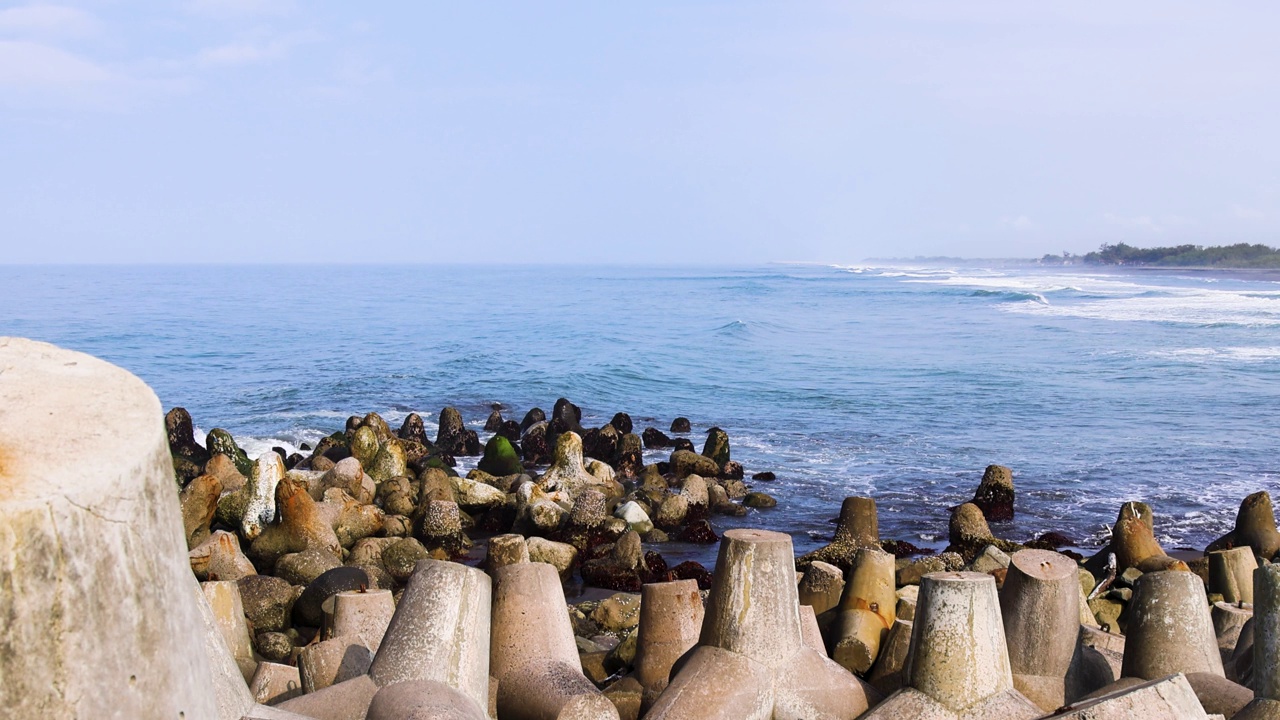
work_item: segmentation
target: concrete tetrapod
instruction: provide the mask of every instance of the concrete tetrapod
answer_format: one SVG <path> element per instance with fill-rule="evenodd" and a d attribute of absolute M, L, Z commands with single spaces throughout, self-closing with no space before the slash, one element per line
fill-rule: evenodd
<path fill-rule="evenodd" d="M 1052 551 L 1031 549 L 1017 552 L 1012 555 L 1003 587 L 999 591 L 1001 613 L 1014 686 L 1046 712 L 1051 712 L 1064 704 L 1096 688 L 1073 687 L 1068 691 L 1067 678 L 1078 646 L 1080 586 L 1076 563 L 1068 557 Z"/>
<path fill-rule="evenodd" d="M 333 617 L 331 626 L 333 636 L 358 635 L 363 638 L 370 650 L 377 653 L 396 609 L 391 590 L 369 590 L 365 591 L 345 591 L 333 595 Z"/>
<path fill-rule="evenodd" d="M 11 650 L 0 655 L 0 706 L 9 717 L 38 718 L 107 717 L 204 719 L 218 717 L 207 656 L 174 639 L 188 637 L 201 626 L 200 593 L 186 560 L 187 546 L 160 404 L 153 392 L 135 376 L 96 358 L 27 339 L 0 337 L 0 585 L 6 589 L 0 595 L 0 643 Z"/>
<path fill-rule="evenodd" d="M 539 561 L 502 566 L 494 572 L 495 585 L 490 652 L 490 673 L 498 680 L 497 699 L 498 714 L 505 720 L 618 720 L 617 709 L 583 674 L 558 572 L 554 566 Z"/>
<path fill-rule="evenodd" d="M 1253 572 L 1258 566 L 1256 558 L 1251 547 L 1247 546 L 1215 551 L 1208 553 L 1209 565 L 1208 592 L 1223 594 L 1223 601 L 1253 603 Z"/>
<path fill-rule="evenodd" d="M 910 666 L 907 670 L 908 685 L 864 716 L 862 720 L 948 720 L 952 719 L 1017 720 L 1042 716 L 1042 711 L 1014 687 L 994 578 L 990 575 L 968 572 L 929 573 L 922 578 L 912 634 Z"/>
<path fill-rule="evenodd" d="M 1126 636 L 1122 676 L 1153 680 L 1177 673 L 1210 673 L 1224 677 L 1223 667 L 1202 582 L 1195 574 L 1179 571 L 1160 571 L 1143 574 L 1137 581 L 1128 609 L 1130 617 Z"/>
<path fill-rule="evenodd" d="M 1208 716 L 1200 704 L 1185 676 L 1176 674 L 1165 678 L 1139 683 L 1110 694 L 1073 704 L 1045 720 L 1208 720 Z"/>
<path fill-rule="evenodd" d="M 877 509 L 874 499 L 866 497 L 848 497 L 843 501 L 833 541 L 829 545 L 809 553 L 797 559 L 796 563 L 802 570 L 815 561 L 823 561 L 847 571 L 851 568 L 857 550 L 864 547 L 880 547 Z"/>
<path fill-rule="evenodd" d="M 642 586 L 636 651 L 634 661 L 634 676 L 644 689 L 646 709 L 668 684 L 671 669 L 676 660 L 696 644 L 704 616 L 704 609 L 696 580 L 679 580 L 670 582 L 646 584 Z"/>
<path fill-rule="evenodd" d="M 381 687 L 412 681 L 430 681 L 453 688 L 482 713 L 488 706 L 491 580 L 483 571 L 456 563 L 424 559 L 416 565 L 367 674 L 281 704 L 280 708 L 323 720 L 363 720 L 372 700 Z"/>
<path fill-rule="evenodd" d="M 837 611 L 830 648 L 831 657 L 840 665 L 856 673 L 867 674 L 877 657 L 882 639 L 896 619 L 895 560 L 893 555 L 877 548 L 861 548 L 855 556 L 851 578 L 846 586 Z"/>
<path fill-rule="evenodd" d="M 803 641 L 791 538 L 781 533 L 747 529 L 726 530 L 722 539 L 714 580 L 698 642 L 645 718 L 649 720 L 817 720 L 857 718 L 878 696 L 877 692 Z"/>
<path fill-rule="evenodd" d="M 1256 569 L 1253 577 L 1254 613 L 1252 622 L 1253 648 L 1253 686 L 1256 697 L 1234 717 L 1240 720 L 1280 720 L 1280 564 L 1270 564 Z"/>

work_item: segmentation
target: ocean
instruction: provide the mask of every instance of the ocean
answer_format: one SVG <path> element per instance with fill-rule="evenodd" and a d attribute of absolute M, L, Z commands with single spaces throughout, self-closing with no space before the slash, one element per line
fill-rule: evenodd
<path fill-rule="evenodd" d="M 712 522 L 718 530 L 746 525 L 790 532 L 800 553 L 826 543 L 843 497 L 868 494 L 878 501 L 882 536 L 938 549 L 946 545 L 949 508 L 970 498 L 987 464 L 1011 466 L 1017 490 L 1016 519 L 991 525 L 998 536 L 1021 541 L 1053 529 L 1086 549 L 1101 546 L 1122 502 L 1141 499 L 1155 507 L 1157 536 L 1167 548 L 1201 548 L 1231 527 L 1239 502 L 1247 493 L 1276 487 L 1280 359 L 1280 282 L 1268 273 L 1082 269 L 958 260 L 947 265 L 886 262 L 853 267 L 781 264 L 732 268 L 521 266 L 0 266 L 0 334 L 32 337 L 100 356 L 135 373 L 154 388 L 165 407 L 186 406 L 201 433 L 217 426 L 231 431 L 252 456 L 278 444 L 290 448 L 343 428 L 346 416 L 376 411 L 396 427 L 409 411 L 422 414 L 432 435 L 440 408 L 454 405 L 477 431 L 495 402 L 516 421 L 534 405 L 548 411 L 562 395 L 582 407 L 584 426 L 600 426 L 621 410 L 632 416 L 637 432 L 650 425 L 666 432 L 675 416 L 690 417 L 699 449 L 708 426 L 723 427 L 748 474 L 773 470 L 778 480 L 750 484 L 778 498 L 778 507 Z M 683 549 L 688 554 L 713 559 L 713 550 Z"/>

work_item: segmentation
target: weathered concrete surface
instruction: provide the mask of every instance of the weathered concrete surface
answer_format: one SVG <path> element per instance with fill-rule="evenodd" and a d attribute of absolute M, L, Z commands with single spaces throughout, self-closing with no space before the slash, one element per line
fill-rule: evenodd
<path fill-rule="evenodd" d="M 488 707 L 491 641 L 490 630 L 491 578 L 482 571 L 456 563 L 428 560 L 419 561 L 386 632 L 384 639 L 370 669 L 370 675 L 380 687 L 412 680 L 430 680 L 453 687 L 481 708 Z"/>
<path fill-rule="evenodd" d="M 908 685 L 864 716 L 864 720 L 894 720 L 910 718 L 1016 719 L 1040 717 L 1042 711 L 1014 688 L 994 578 L 990 575 L 968 572 L 944 572 L 925 575 L 922 579 L 912 634 Z"/>
<path fill-rule="evenodd" d="M 1105 694 L 1100 697 L 1075 703 L 1065 710 L 1050 717 L 1055 720 L 1203 720 L 1208 717 L 1184 675 L 1175 674 L 1170 676 L 1125 687 L 1116 692 Z"/>
<path fill-rule="evenodd" d="M 1177 673 L 1207 672 L 1224 677 L 1224 670 L 1201 580 L 1195 574 L 1179 571 L 1148 572 L 1138 579 L 1133 597 L 1128 608 L 1129 615 L 1122 672 L 1123 676 L 1153 680 Z"/>
<path fill-rule="evenodd" d="M 659 694 L 668 684 L 671 668 L 675 661 L 697 642 L 704 615 L 704 610 L 696 580 L 679 580 L 671 582 L 646 584 L 642 586 L 636 652 L 634 662 L 634 676 L 646 691 Z"/>
<path fill-rule="evenodd" d="M 365 720 L 486 720 L 486 713 L 474 704 L 471 699 L 449 685 L 429 680 L 415 680 L 390 685 L 379 690 L 372 700 Z"/>
<path fill-rule="evenodd" d="M 90 356 L 22 338 L 0 338 L 0 617 L 5 618 L 0 634 L 0 704 L 11 718 L 116 717 L 200 720 L 219 717 L 207 655 L 178 640 L 199 632 L 203 621 L 195 600 L 199 595 L 187 561 L 186 541 L 159 401 L 149 388 L 133 375 Z"/>
<path fill-rule="evenodd" d="M 1256 693 L 1256 698 L 1235 716 L 1241 720 L 1280 720 L 1280 564 L 1272 564 L 1255 569 L 1253 576 L 1254 615 L 1252 621 L 1252 685 Z"/>
<path fill-rule="evenodd" d="M 1075 561 L 1058 553 L 1045 550 L 1023 550 L 1012 554 L 1005 582 L 999 593 L 1000 606 L 1014 686 L 1047 713 L 1063 705 L 1067 698 L 1066 681 L 1078 643 L 1080 582 Z"/>

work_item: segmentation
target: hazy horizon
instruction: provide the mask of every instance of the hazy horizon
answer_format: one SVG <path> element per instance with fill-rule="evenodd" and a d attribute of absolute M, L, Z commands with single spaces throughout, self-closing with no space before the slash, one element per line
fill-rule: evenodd
<path fill-rule="evenodd" d="M 1272 38 L 1280 7 L 1259 2 L 1214 7 L 1188 2 L 1039 6 L 1011 3 L 659 3 L 636 7 L 559 3 L 536 5 L 413 4 L 309 7 L 289 0 L 192 0 L 170 6 L 84 1 L 0 6 L 0 229 L 6 264 L 368 263 L 749 265 L 771 262 L 853 264 L 871 258 L 1019 259 L 1095 250 L 1099 245 L 1280 244 L 1279 48 Z"/>

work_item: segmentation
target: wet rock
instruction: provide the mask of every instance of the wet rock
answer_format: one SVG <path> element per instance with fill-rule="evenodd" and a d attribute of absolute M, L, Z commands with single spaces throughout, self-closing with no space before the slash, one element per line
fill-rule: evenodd
<path fill-rule="evenodd" d="M 641 436 L 645 448 L 665 448 L 671 446 L 671 439 L 665 434 L 653 427 L 649 427 L 644 430 Z"/>
<path fill-rule="evenodd" d="M 678 529 L 684 525 L 689 506 L 688 499 L 683 495 L 670 495 L 662 502 L 653 518 L 654 525 L 667 530 Z"/>
<path fill-rule="evenodd" d="M 778 502 L 771 496 L 761 492 L 749 492 L 743 500 L 743 504 L 749 507 L 760 509 L 774 508 Z"/>
<path fill-rule="evenodd" d="M 253 575 L 240 579 L 237 583 L 246 617 L 255 632 L 283 632 L 289 628 L 292 610 L 296 595 L 293 587 L 286 581 L 276 577 L 261 575 Z"/>
<path fill-rule="evenodd" d="M 619 475 L 623 477 L 636 477 L 642 472 L 644 466 L 643 455 L 643 443 L 639 436 L 629 433 L 622 436 L 619 443 L 618 450 L 613 463 Z"/>
<path fill-rule="evenodd" d="M 988 521 L 998 522 L 1014 519 L 1014 488 L 1012 472 L 1008 467 L 997 465 L 990 465 L 986 469 L 974 497 L 971 502 L 979 508 Z"/>
<path fill-rule="evenodd" d="M 532 426 L 539 423 L 545 422 L 547 419 L 544 411 L 536 407 L 529 410 L 523 418 L 520 424 L 520 428 L 522 435 Z"/>
<path fill-rule="evenodd" d="M 527 465 L 532 466 L 546 464 L 553 458 L 547 438 L 548 425 L 543 421 L 532 426 L 523 433 L 521 441 L 522 459 Z"/>
<path fill-rule="evenodd" d="M 396 437 L 392 432 L 388 424 L 377 412 L 370 412 L 360 419 L 360 425 L 369 427 L 374 431 L 380 445 L 381 444 L 392 438 Z"/>
<path fill-rule="evenodd" d="M 626 522 L 629 529 L 643 535 L 653 530 L 654 526 L 645 510 L 635 501 L 629 501 L 618 506 L 614 515 Z"/>
<path fill-rule="evenodd" d="M 713 574 L 702 565 L 695 561 L 685 561 L 670 569 L 670 573 L 673 578 L 679 580 L 693 580 L 697 582 L 700 590 L 710 590 L 713 580 Z"/>
<path fill-rule="evenodd" d="M 711 475 L 718 475 L 720 471 L 731 458 L 729 440 L 727 433 L 718 427 L 712 427 L 707 431 L 708 435 L 703 448 L 702 455 L 713 460 L 716 464 L 717 472 Z"/>
<path fill-rule="evenodd" d="M 201 467 L 209 460 L 210 454 L 206 449 L 197 443 L 194 437 L 194 428 L 192 420 L 187 410 L 181 407 L 174 407 L 165 416 L 165 425 L 169 448 L 172 455 L 179 457 Z"/>
<path fill-rule="evenodd" d="M 696 474 L 705 477 L 716 477 L 720 472 L 720 467 L 713 459 L 700 455 L 689 450 L 677 450 L 671 454 L 670 462 L 671 471 L 677 479 L 682 479 L 692 474 Z"/>
<path fill-rule="evenodd" d="M 210 455 L 221 454 L 232 460 L 238 472 L 245 476 L 250 476 L 253 464 L 243 450 L 239 447 L 230 433 L 220 428 L 215 428 L 207 434 L 205 446 Z"/>
<path fill-rule="evenodd" d="M 406 417 L 400 429 L 397 433 L 397 437 L 403 440 L 413 441 L 425 445 L 429 445 L 430 443 L 425 431 L 424 423 L 420 415 L 416 413 L 410 413 Z"/>
<path fill-rule="evenodd" d="M 678 536 L 681 541 L 699 544 L 713 544 L 719 541 L 719 537 L 713 530 L 708 522 L 704 520 L 699 520 L 688 525 L 679 532 Z"/>
<path fill-rule="evenodd" d="M 607 424 L 597 430 L 591 430 L 583 435 L 583 447 L 585 456 L 601 460 L 611 461 L 616 454 L 620 440 L 621 434 L 611 425 Z"/>
<path fill-rule="evenodd" d="M 733 480 L 741 480 L 745 475 L 744 467 L 736 461 L 730 460 L 723 465 L 720 477 Z"/>
<path fill-rule="evenodd" d="M 499 477 L 523 473 L 524 469 L 519 457 L 511 443 L 507 438 L 501 435 L 494 435 L 485 446 L 483 457 L 479 463 L 478 468 L 483 471 Z"/>
<path fill-rule="evenodd" d="M 504 420 L 499 408 L 494 408 L 487 418 L 483 428 L 485 432 L 494 433 L 498 431 L 503 426 Z"/>
<path fill-rule="evenodd" d="M 567 399 L 562 397 L 557 400 L 554 406 L 551 418 L 554 420 L 562 420 L 565 424 L 568 430 L 576 433 L 580 436 L 584 433 L 584 429 L 581 424 L 582 411 L 579 407 L 575 405 Z"/>
<path fill-rule="evenodd" d="M 454 407 L 445 407 L 440 413 L 438 434 L 435 444 L 439 451 L 456 456 L 467 456 L 478 455 L 480 450 L 479 441 L 474 431 L 466 429 L 460 414 Z"/>
<path fill-rule="evenodd" d="M 770 471 L 765 471 L 763 472 L 759 472 L 752 475 L 752 480 L 763 481 L 772 481 L 776 480 L 776 474 Z"/>
<path fill-rule="evenodd" d="M 691 425 L 689 419 L 685 417 L 676 417 L 673 421 L 670 427 L 670 432 L 677 433 L 689 433 L 691 430 Z"/>

